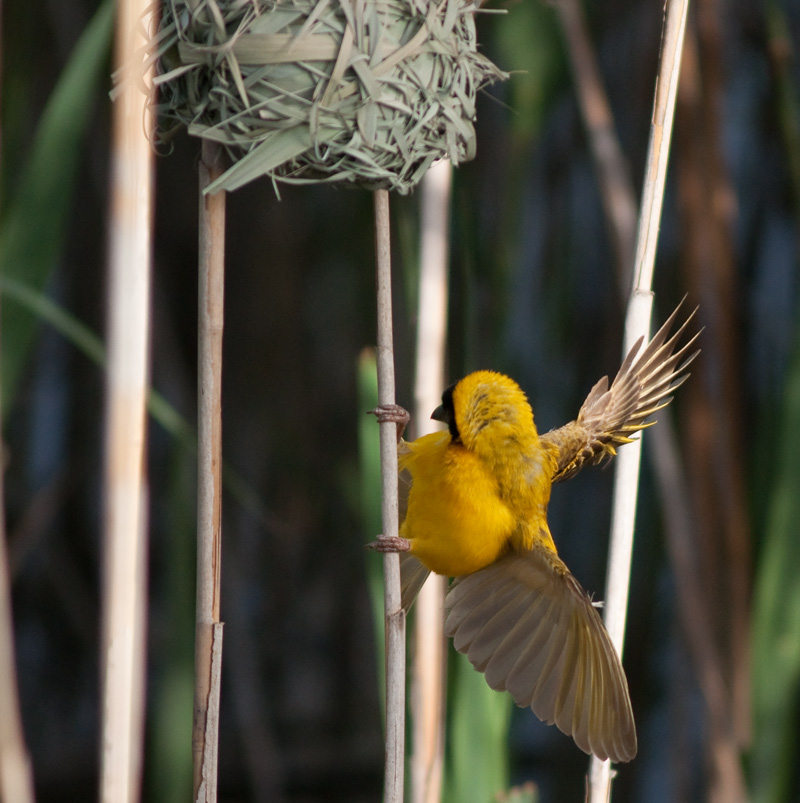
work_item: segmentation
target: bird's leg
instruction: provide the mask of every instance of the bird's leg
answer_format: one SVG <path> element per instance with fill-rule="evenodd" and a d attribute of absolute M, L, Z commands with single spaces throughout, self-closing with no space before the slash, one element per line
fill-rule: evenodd
<path fill-rule="evenodd" d="M 367 412 L 375 415 L 379 423 L 394 422 L 397 426 L 397 440 L 399 442 L 406 427 L 410 419 L 410 414 L 402 406 L 395 404 L 387 404 L 385 405 L 380 405 L 374 409 Z"/>
<path fill-rule="evenodd" d="M 367 547 L 381 553 L 398 553 L 410 551 L 411 544 L 408 539 L 398 536 L 387 536 L 380 534 L 376 540 L 367 544 Z"/>

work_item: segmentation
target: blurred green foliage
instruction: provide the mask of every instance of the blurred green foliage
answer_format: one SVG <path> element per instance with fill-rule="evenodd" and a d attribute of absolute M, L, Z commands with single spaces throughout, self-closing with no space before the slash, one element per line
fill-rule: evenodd
<path fill-rule="evenodd" d="M 359 351 L 374 340 L 371 209 L 363 194 L 290 188 L 279 203 L 266 185 L 230 197 L 225 452 L 229 463 L 225 550 L 227 638 L 252 655 L 254 698 L 228 686 L 222 696 L 245 701 L 224 711 L 221 776 L 226 800 L 263 799 L 253 766 L 277 761 L 285 800 L 374 800 L 380 785 L 380 669 L 383 655 L 380 559 L 364 555 L 362 544 L 379 531 L 378 427 L 364 412 L 375 405 L 374 367 Z M 100 426 L 99 372 L 48 350 L 56 331 L 97 363 L 102 360 L 102 259 L 85 264 L 80 244 L 88 240 L 103 252 L 107 153 L 86 147 L 104 140 L 113 3 L 75 5 L 92 18 L 78 40 L 66 37 L 74 9 L 50 4 L 37 46 L 16 62 L 4 56 L 3 169 L 0 268 L 3 416 L 9 459 L 6 477 L 23 707 L 41 801 L 91 798 L 95 784 Z M 471 367 L 519 365 L 545 424 L 557 425 L 574 412 L 572 404 L 617 359 L 618 322 L 605 303 L 613 269 L 555 14 L 545 2 L 510 2 L 507 15 L 482 15 L 478 27 L 494 61 L 513 76 L 481 106 L 479 157 L 455 176 L 450 378 Z M 748 765 L 753 801 L 779 803 L 796 799 L 800 620 L 800 557 L 795 529 L 800 478 L 800 358 L 797 317 L 798 228 L 797 63 L 775 59 L 780 42 L 797 45 L 800 19 L 791 4 L 771 3 L 769 21 L 756 6 L 732 8 L 726 23 L 730 81 L 723 125 L 740 216 L 733 237 L 741 286 L 742 388 L 757 465 L 751 476 L 757 553 L 752 633 L 754 738 Z M 194 379 L 195 143 L 178 137 L 172 158 L 160 160 L 154 296 L 154 382 L 152 444 L 152 595 L 146 796 L 157 801 L 184 800 L 189 782 L 193 584 L 192 388 Z M 620 771 L 614 800 L 668 800 L 680 776 L 705 789 L 703 745 L 677 742 L 676 709 L 701 733 L 702 719 L 682 640 L 676 637 L 668 568 L 656 542 L 645 549 L 626 656 L 642 739 L 642 758 Z M 521 777 L 536 777 L 545 800 L 580 799 L 586 763 L 567 740 L 536 726 L 459 657 L 451 659 L 445 800 L 484 803 Z M 656 53 L 661 10 L 630 1 L 592 9 L 592 33 L 632 160 L 641 153 L 653 92 L 648 66 Z M 550 507 L 560 546 L 588 587 L 601 588 L 608 474 L 600 472 L 564 492 Z M 415 288 L 414 197 L 400 201 L 396 343 L 400 396 L 408 399 Z M 680 295 L 681 222 L 668 196 L 659 267 L 664 295 Z M 269 739 L 243 746 L 242 708 L 257 713 Z M 20 0 L 4 4 L 4 36 L 20 54 L 26 41 L 15 39 Z M 39 61 L 61 73 L 54 87 L 34 87 Z M 18 120 L 28 101 L 41 113 L 32 139 Z M 652 535 L 658 512 L 642 506 L 639 528 Z M 257 522 L 250 530 L 240 525 L 241 510 Z M 57 480 L 39 470 L 48 459 Z M 531 800 L 528 789 L 506 798 Z"/>
<path fill-rule="evenodd" d="M 114 3 L 105 0 L 84 32 L 51 95 L 37 128 L 25 169 L 11 198 L 4 202 L 0 230 L 0 277 L 5 280 L 15 280 L 35 291 L 43 291 L 62 251 L 71 207 L 81 195 L 76 186 L 78 159 L 107 63 L 112 30 Z M 12 303 L 4 305 L 0 334 L 0 342 L 14 346 L 4 349 L 0 382 L 3 389 L 3 419 L 14 394 L 20 374 L 29 355 L 32 341 L 39 322 L 29 310 L 14 302 L 14 294 L 8 294 Z"/>
<path fill-rule="evenodd" d="M 499 58 L 507 69 L 514 69 L 514 79 L 509 85 L 508 103 L 513 112 L 509 117 L 516 147 L 528 147 L 540 133 L 548 111 L 556 100 L 567 79 L 567 63 L 554 9 L 546 3 L 521 2 L 508 7 L 508 13 L 493 17 L 491 23 L 494 27 L 494 45 Z"/>
<path fill-rule="evenodd" d="M 753 803 L 781 803 L 792 799 L 794 786 L 798 781 L 797 740 L 797 719 L 800 706 L 800 547 L 797 525 L 800 518 L 800 344 L 799 336 L 785 387 L 779 428 L 781 438 L 776 450 L 772 485 L 770 489 L 761 558 L 754 591 L 752 648 L 754 737 L 751 759 Z"/>
<path fill-rule="evenodd" d="M 510 772 L 509 739 L 509 725 L 513 703 L 509 696 L 495 692 L 489 688 L 482 674 L 475 671 L 466 657 L 451 650 L 448 695 L 448 711 L 446 737 L 446 758 L 443 797 L 444 803 L 458 803 L 465 800 L 482 801 L 488 803 L 509 786 Z"/>

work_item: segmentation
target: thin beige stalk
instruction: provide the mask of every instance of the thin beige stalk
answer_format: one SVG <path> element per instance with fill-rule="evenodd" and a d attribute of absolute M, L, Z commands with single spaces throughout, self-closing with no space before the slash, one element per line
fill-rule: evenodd
<path fill-rule="evenodd" d="M 18 689 L 13 632 L 13 621 L 11 601 L 11 587 L 5 527 L 2 474 L 0 474 L 0 800 L 22 803 L 34 803 L 34 790 L 32 768 L 25 742 L 18 696 Z M 4 461 L 1 453 L 0 460 Z"/>
<path fill-rule="evenodd" d="M 6 544 L 3 483 L 5 460 L 0 436 L 0 800 L 34 803 L 34 792 L 32 768 L 25 742 L 19 702 L 13 630 L 13 616 L 11 600 L 11 575 Z M 2 13 L 0 13 L 0 43 L 2 40 Z"/>
<path fill-rule="evenodd" d="M 405 615 L 401 606 L 401 593 L 399 555 L 390 553 L 384 555 L 386 658 L 386 723 L 384 803 L 402 803 L 404 782 L 405 699 Z M 377 318 L 377 361 L 378 401 L 381 406 L 395 404 L 395 391 L 392 316 L 389 195 L 387 190 L 377 190 L 374 194 L 376 250 Z M 397 428 L 395 422 L 380 423 L 380 446 L 382 485 L 382 531 L 385 536 L 398 536 L 398 520 Z"/>
<path fill-rule="evenodd" d="M 193 797 L 196 803 L 216 803 L 217 797 L 218 739 L 223 625 L 220 620 L 221 499 L 222 485 L 221 416 L 225 227 L 226 192 L 204 195 L 202 191 L 222 173 L 221 154 L 219 145 L 203 140 L 200 167 L 198 345 L 198 500 L 194 715 L 192 741 L 194 774 Z"/>
<path fill-rule="evenodd" d="M 429 170 L 422 181 L 420 217 L 421 221 L 420 278 L 418 306 L 414 414 L 412 418 L 415 438 L 435 430 L 429 415 L 439 403 L 443 386 L 447 319 L 449 211 L 452 165 L 443 159 Z M 422 588 L 415 602 L 414 649 L 411 704 L 412 722 L 411 803 L 437 803 L 441 798 L 444 738 L 444 699 L 446 656 L 442 614 L 447 578 L 432 574 Z"/>
<path fill-rule="evenodd" d="M 633 285 L 626 318 L 623 353 L 627 353 L 638 338 L 649 334 L 653 298 L 651 290 L 657 240 L 659 229 L 682 51 L 688 10 L 688 0 L 669 0 L 666 4 L 659 73 L 656 89 L 639 223 Z M 604 620 L 615 647 L 622 655 L 627 606 L 642 441 L 638 440 L 619 452 L 616 467 Z M 610 800 L 611 763 L 593 758 L 590 771 L 590 803 L 605 803 Z"/>
<path fill-rule="evenodd" d="M 147 522 L 147 494 L 144 472 L 146 448 L 146 401 L 148 389 L 153 157 L 147 133 L 153 122 L 145 113 L 148 98 L 134 76 L 123 80 L 113 111 L 109 253 L 108 369 L 106 382 L 105 495 L 102 637 L 102 725 L 100 799 L 106 803 L 126 803 L 140 798 L 144 714 Z M 148 0 L 122 0 L 118 6 L 116 60 L 119 66 L 134 64 L 134 54 L 146 44 L 144 33 L 155 10 Z"/>

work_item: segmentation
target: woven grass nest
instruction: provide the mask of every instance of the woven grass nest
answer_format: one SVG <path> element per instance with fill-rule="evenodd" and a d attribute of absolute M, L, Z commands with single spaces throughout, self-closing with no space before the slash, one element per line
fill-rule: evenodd
<path fill-rule="evenodd" d="M 342 182 L 409 192 L 435 160 L 447 156 L 456 164 L 473 158 L 475 151 L 475 95 L 484 84 L 507 77 L 477 50 L 474 21 L 475 0 L 166 0 L 157 42 L 160 65 L 158 110 L 162 134 L 176 124 L 185 125 L 190 134 L 224 144 L 233 164 L 207 191 L 232 190 L 262 175 L 285 183 Z"/>

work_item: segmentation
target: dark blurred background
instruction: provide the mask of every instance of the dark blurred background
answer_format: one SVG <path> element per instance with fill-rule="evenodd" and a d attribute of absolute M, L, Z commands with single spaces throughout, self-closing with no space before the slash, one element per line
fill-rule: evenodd
<path fill-rule="evenodd" d="M 657 321 L 685 295 L 700 308 L 703 353 L 673 407 L 692 526 L 670 536 L 655 444 L 646 442 L 625 661 L 640 732 L 640 756 L 619 771 L 614 801 L 722 801 L 719 751 L 736 754 L 751 800 L 800 801 L 797 746 L 800 621 L 800 560 L 794 523 L 800 477 L 800 354 L 797 350 L 798 224 L 800 181 L 800 5 L 792 0 L 700 0 L 692 5 L 655 278 Z M 375 341 L 372 199 L 367 191 L 312 187 L 274 187 L 262 180 L 229 196 L 223 406 L 225 459 L 254 497 L 228 486 L 224 508 L 222 617 L 225 623 L 220 779 L 221 801 L 375 801 L 381 795 L 383 748 L 378 646 L 367 578 L 381 563 L 362 546 L 376 534 L 364 517 L 363 489 L 378 486 L 360 471 L 358 432 L 366 409 L 358 393 L 359 355 Z M 509 12 L 477 19 L 482 48 L 512 78 L 483 92 L 478 109 L 478 157 L 455 171 L 452 208 L 449 378 L 483 366 L 509 372 L 528 392 L 542 431 L 571 420 L 594 381 L 619 367 L 624 312 L 615 259 L 557 9 L 538 0 L 498 0 L 489 5 Z M 99 596 L 103 373 L 74 335 L 37 313 L 5 284 L 2 288 L 6 510 L 22 712 L 40 802 L 95 798 L 98 768 Z M 0 272 L 28 285 L 100 337 L 104 329 L 111 30 L 92 1 L 2 4 L 2 124 Z M 186 800 L 191 791 L 195 459 L 180 437 L 150 422 L 150 582 L 145 800 Z M 157 163 L 152 362 L 152 385 L 195 426 L 198 142 L 183 134 Z M 640 195 L 659 49 L 663 4 L 610 0 L 582 5 L 635 193 Z M 602 597 L 613 471 L 591 471 L 553 492 L 551 527 L 563 557 L 587 589 Z M 515 710 L 508 740 L 509 783 L 537 782 L 543 801 L 582 800 L 587 760 L 567 737 Z M 419 193 L 393 200 L 397 400 L 411 407 Z M 58 85 L 68 124 L 60 128 L 45 106 Z"/>

